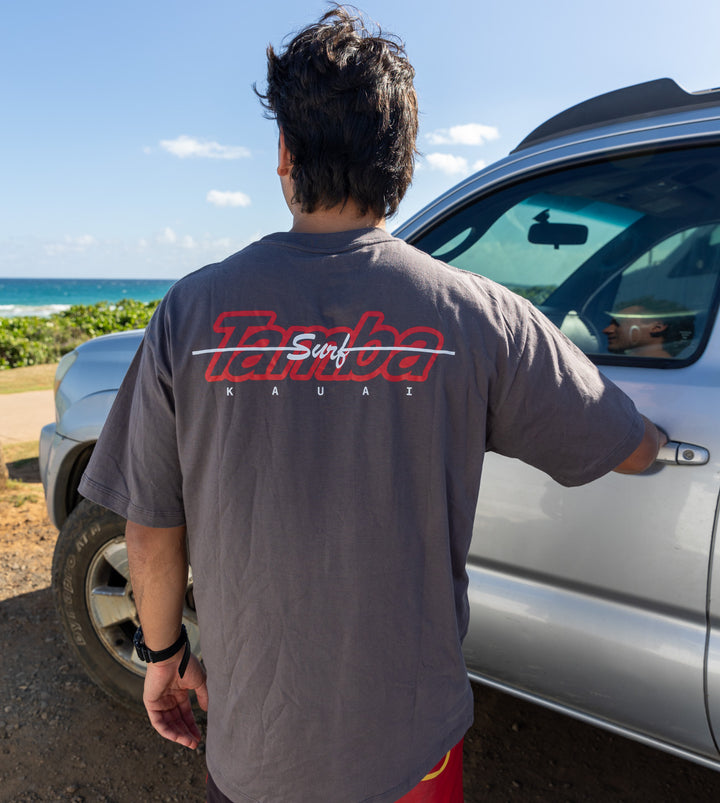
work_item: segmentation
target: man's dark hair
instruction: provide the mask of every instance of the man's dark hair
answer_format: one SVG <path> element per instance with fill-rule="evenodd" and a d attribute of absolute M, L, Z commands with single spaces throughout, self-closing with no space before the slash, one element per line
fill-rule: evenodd
<path fill-rule="evenodd" d="M 402 43 L 393 36 L 383 36 L 379 28 L 374 32 L 369 31 L 362 18 L 339 5 L 296 35 L 278 56 L 270 45 L 267 50 L 268 66 L 266 94 L 256 91 L 272 118 L 277 120 L 292 158 L 292 173 L 296 201 L 306 213 L 334 207 L 353 199 L 363 216 L 371 211 L 380 218 L 395 212 L 412 179 L 417 131 L 417 100 L 413 84 L 414 70 L 408 61 Z"/>
<path fill-rule="evenodd" d="M 695 314 L 686 308 L 674 301 L 666 299 L 659 299 L 652 295 L 648 295 L 622 303 L 623 307 L 637 306 L 643 308 L 647 317 L 656 317 L 659 322 L 665 324 L 665 329 L 661 332 L 650 334 L 654 338 L 662 339 L 663 347 L 671 356 L 675 357 L 684 350 L 695 335 Z"/>

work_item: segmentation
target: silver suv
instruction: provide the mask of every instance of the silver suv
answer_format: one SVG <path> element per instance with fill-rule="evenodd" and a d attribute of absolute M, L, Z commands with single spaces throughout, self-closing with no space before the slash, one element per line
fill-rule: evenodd
<path fill-rule="evenodd" d="M 634 478 L 612 474 L 583 488 L 564 489 L 534 468 L 491 453 L 487 458 L 469 563 L 471 623 L 464 647 L 470 677 L 720 770 L 720 560 L 715 560 L 720 474 L 720 328 L 715 326 L 720 282 L 720 90 L 690 95 L 666 78 L 594 98 L 555 117 L 535 130 L 506 158 L 459 184 L 399 229 L 395 234 L 455 266 L 480 272 L 530 299 L 672 438 L 654 469 Z M 50 515 L 60 530 L 53 568 L 53 582 L 61 617 L 76 653 L 94 680 L 116 699 L 132 704 L 141 698 L 142 667 L 131 650 L 137 616 L 130 587 L 121 519 L 78 496 L 77 485 L 119 384 L 142 336 L 138 331 L 91 340 L 63 359 L 57 375 L 57 422 L 42 429 L 41 467 Z M 190 577 L 184 618 L 199 651 Z"/>

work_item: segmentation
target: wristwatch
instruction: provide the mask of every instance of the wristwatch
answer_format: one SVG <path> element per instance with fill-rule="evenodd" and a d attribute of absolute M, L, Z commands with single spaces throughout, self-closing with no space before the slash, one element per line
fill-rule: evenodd
<path fill-rule="evenodd" d="M 182 678 L 185 672 L 191 653 L 191 649 L 185 625 L 181 625 L 181 633 L 177 640 L 168 648 L 158 651 L 151 650 L 145 645 L 142 627 L 138 627 L 133 638 L 133 643 L 139 659 L 146 663 L 152 662 L 153 663 L 163 661 L 175 655 L 184 647 L 185 651 L 178 669 L 179 676 Z"/>

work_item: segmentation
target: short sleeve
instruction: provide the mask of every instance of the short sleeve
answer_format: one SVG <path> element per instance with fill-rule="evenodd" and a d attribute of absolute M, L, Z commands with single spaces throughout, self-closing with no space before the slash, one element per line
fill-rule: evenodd
<path fill-rule="evenodd" d="M 545 472 L 558 482 L 567 486 L 580 485 L 594 480 L 615 468 L 636 449 L 643 437 L 644 422 L 631 399 L 598 371 L 596 366 L 543 315 L 531 305 L 523 303 L 516 308 L 517 320 L 506 321 L 502 352 L 498 359 L 498 372 L 491 387 L 488 421 L 488 449 L 510 457 L 515 457 Z"/>
<path fill-rule="evenodd" d="M 79 487 L 84 496 L 110 509 L 127 519 L 146 526 L 161 527 L 177 526 L 185 523 L 182 489 L 182 477 L 177 446 L 175 408 L 163 321 L 164 305 L 160 304 L 146 332 L 145 336 L 124 379 Z"/>

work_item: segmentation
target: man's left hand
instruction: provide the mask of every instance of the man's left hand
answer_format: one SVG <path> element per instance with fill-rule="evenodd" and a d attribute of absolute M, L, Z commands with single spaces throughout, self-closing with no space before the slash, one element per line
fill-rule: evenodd
<path fill-rule="evenodd" d="M 195 750 L 202 738 L 193 713 L 189 694 L 190 690 L 195 690 L 200 707 L 206 711 L 208 706 L 208 697 L 205 671 L 196 656 L 191 656 L 183 677 L 178 674 L 181 653 L 177 660 L 173 658 L 165 662 L 148 664 L 144 687 L 143 701 L 152 725 L 163 737 Z"/>

